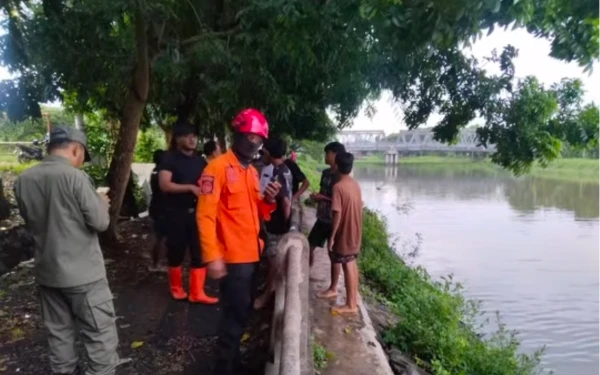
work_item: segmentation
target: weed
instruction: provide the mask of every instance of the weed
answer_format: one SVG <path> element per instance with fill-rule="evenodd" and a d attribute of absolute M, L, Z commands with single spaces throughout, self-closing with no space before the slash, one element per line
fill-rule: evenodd
<path fill-rule="evenodd" d="M 317 342 L 316 342 L 313 337 L 312 342 L 313 360 L 314 362 L 315 370 L 321 370 L 326 368 L 328 364 L 329 359 L 333 358 L 333 353 L 329 352 L 325 347 Z"/>

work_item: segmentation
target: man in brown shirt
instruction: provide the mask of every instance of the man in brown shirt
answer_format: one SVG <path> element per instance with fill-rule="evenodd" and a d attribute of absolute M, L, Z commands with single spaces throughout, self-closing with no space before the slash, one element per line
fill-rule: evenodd
<path fill-rule="evenodd" d="M 334 307 L 332 311 L 342 314 L 355 314 L 358 310 L 357 304 L 358 290 L 358 270 L 356 260 L 360 251 L 362 236 L 362 210 L 363 206 L 361 190 L 357 182 L 350 175 L 353 165 L 354 158 L 352 154 L 344 152 L 337 155 L 335 160 L 340 180 L 333 186 L 331 207 L 332 211 L 332 233 L 328 243 L 331 265 L 331 284 L 329 288 L 317 295 L 321 298 L 331 298 L 337 296 L 337 284 L 341 270 L 343 267 L 347 294 L 346 305 Z"/>

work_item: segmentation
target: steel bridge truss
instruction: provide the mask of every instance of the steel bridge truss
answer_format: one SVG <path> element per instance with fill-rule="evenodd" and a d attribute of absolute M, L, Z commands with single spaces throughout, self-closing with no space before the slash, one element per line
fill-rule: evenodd
<path fill-rule="evenodd" d="M 460 132 L 456 143 L 451 145 L 439 142 L 433 139 L 434 133 L 429 130 L 402 130 L 395 140 L 386 140 L 385 135 L 383 131 L 345 131 L 338 133 L 338 140 L 343 143 L 348 151 L 353 152 L 386 152 L 390 151 L 403 152 L 441 152 L 480 153 L 490 153 L 496 151 L 494 146 L 484 147 L 479 145 L 479 141 L 475 130 L 464 130 Z"/>
<path fill-rule="evenodd" d="M 337 140 L 343 144 L 364 143 L 369 143 L 385 141 L 385 132 L 380 130 L 372 131 L 362 131 L 358 130 L 354 131 L 350 130 L 351 131 L 342 131 L 337 134 Z"/>

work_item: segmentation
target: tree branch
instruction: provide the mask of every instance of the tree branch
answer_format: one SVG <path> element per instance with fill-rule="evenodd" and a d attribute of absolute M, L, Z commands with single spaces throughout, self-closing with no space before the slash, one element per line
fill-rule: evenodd
<path fill-rule="evenodd" d="M 236 33 L 240 28 L 237 26 L 229 30 L 214 32 L 204 33 L 181 41 L 181 46 L 185 47 L 189 47 L 190 45 L 210 39 L 219 38 L 230 36 Z"/>

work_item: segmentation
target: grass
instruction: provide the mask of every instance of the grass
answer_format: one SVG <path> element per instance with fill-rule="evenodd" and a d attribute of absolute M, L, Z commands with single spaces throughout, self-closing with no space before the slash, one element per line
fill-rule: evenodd
<path fill-rule="evenodd" d="M 461 285 L 454 282 L 450 276 L 439 281 L 433 280 L 423 268 L 409 266 L 400 258 L 391 246 L 385 219 L 373 211 L 365 208 L 363 219 L 363 239 L 359 267 L 363 280 L 376 295 L 400 317 L 401 322 L 388 330 L 384 335 L 385 341 L 410 356 L 418 364 L 434 375 L 469 375 L 474 374 L 497 375 L 531 375 L 539 373 L 538 369 L 541 351 L 528 355 L 519 353 L 519 342 L 513 333 L 500 324 L 494 334 L 485 338 L 480 337 L 481 329 L 476 323 L 479 313 L 478 304 L 464 298 Z"/>
<path fill-rule="evenodd" d="M 17 159 L 16 155 L 12 154 L 0 154 L 0 163 L 17 163 Z"/>
<path fill-rule="evenodd" d="M 333 353 L 329 352 L 325 347 L 317 342 L 312 337 L 312 343 L 313 359 L 315 370 L 322 370 L 326 368 L 328 364 L 329 359 L 333 357 Z"/>
<path fill-rule="evenodd" d="M 454 156 L 424 156 L 414 157 L 401 157 L 399 162 L 401 166 L 420 168 L 432 172 L 454 172 L 459 171 L 480 172 L 492 175 L 500 174 L 509 175 L 509 172 L 494 164 L 488 159 L 473 159 L 468 157 Z M 545 168 L 538 164 L 534 165 L 528 175 L 540 178 L 550 179 L 554 180 L 599 183 L 600 177 L 599 169 L 600 164 L 598 159 L 574 159 L 567 158 L 556 160 Z M 384 165 L 384 160 L 382 155 L 372 155 L 356 160 L 356 165 Z"/>
<path fill-rule="evenodd" d="M 35 162 L 23 164 L 9 163 L 4 163 L 0 162 L 0 173 L 7 173 L 19 174 L 25 170 L 36 164 Z"/>
<path fill-rule="evenodd" d="M 308 155 L 304 154 L 298 156 L 297 161 L 298 164 L 306 176 L 310 183 L 310 187 L 309 190 L 314 191 L 319 191 L 321 172 L 327 167 L 321 162 L 315 160 Z"/>

